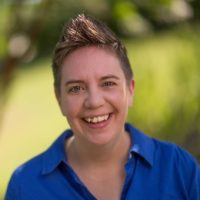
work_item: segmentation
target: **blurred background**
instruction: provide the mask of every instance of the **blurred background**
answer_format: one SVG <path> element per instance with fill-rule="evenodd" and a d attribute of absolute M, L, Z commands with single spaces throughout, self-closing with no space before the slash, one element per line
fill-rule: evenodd
<path fill-rule="evenodd" d="M 54 96 L 53 87 L 53 80 L 51 70 L 51 57 L 53 49 L 65 22 L 79 13 L 86 13 L 102 20 L 112 28 L 124 42 L 127 47 L 136 82 L 136 88 L 133 105 L 129 114 L 128 121 L 151 136 L 174 142 L 188 150 L 200 161 L 200 37 L 200 0 L 194 0 L 76 0 L 0 0 L 0 200 L 4 197 L 6 186 L 12 172 L 17 166 L 33 156 L 46 149 L 61 132 L 69 126 L 61 114 Z"/>

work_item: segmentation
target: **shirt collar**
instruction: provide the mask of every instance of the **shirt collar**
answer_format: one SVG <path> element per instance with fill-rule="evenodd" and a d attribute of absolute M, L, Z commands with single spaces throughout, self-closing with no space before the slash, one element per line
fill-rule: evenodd
<path fill-rule="evenodd" d="M 151 166 L 153 166 L 154 160 L 155 149 L 155 145 L 152 138 L 151 138 L 144 134 L 140 131 L 131 125 L 127 123 L 126 125 L 125 123 L 125 130 L 130 133 L 131 137 L 132 143 L 130 150 L 130 154 L 133 155 L 139 155 L 139 157 L 143 159 Z"/>
<path fill-rule="evenodd" d="M 73 134 L 71 130 L 66 130 L 66 131 L 62 133 L 52 145 L 44 152 L 43 157 L 42 170 L 42 174 L 47 174 L 51 172 L 62 162 L 66 163 L 66 157 L 64 148 L 65 144 L 65 140 L 72 136 L 72 134 Z"/>
<path fill-rule="evenodd" d="M 149 164 L 153 166 L 155 147 L 155 146 L 152 139 L 149 137 L 145 135 L 137 129 L 135 128 L 131 125 L 127 123 L 126 125 L 125 123 L 125 130 L 130 133 L 131 137 L 132 144 L 130 150 L 130 154 L 134 154 L 138 155 L 143 159 Z M 44 152 L 43 157 L 42 170 L 42 174 L 47 174 L 51 172 L 62 162 L 67 163 L 64 147 L 65 140 L 72 136 L 72 134 L 73 134 L 71 130 L 67 130 L 61 134 L 58 138 L 50 147 L 47 151 Z"/>

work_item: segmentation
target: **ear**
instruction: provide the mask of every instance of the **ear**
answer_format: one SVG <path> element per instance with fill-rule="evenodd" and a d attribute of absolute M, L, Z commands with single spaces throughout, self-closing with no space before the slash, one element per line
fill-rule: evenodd
<path fill-rule="evenodd" d="M 59 105 L 60 105 L 60 93 L 56 87 L 54 85 L 54 94 Z"/>
<path fill-rule="evenodd" d="M 130 106 L 132 106 L 134 94 L 135 85 L 135 81 L 132 79 L 129 84 L 128 88 L 129 90 L 129 95 L 130 93 L 129 97 L 128 104 Z"/>
<path fill-rule="evenodd" d="M 54 88 L 54 93 L 57 101 L 62 114 L 64 115 L 61 104 L 61 95 L 59 90 L 55 87 Z"/>

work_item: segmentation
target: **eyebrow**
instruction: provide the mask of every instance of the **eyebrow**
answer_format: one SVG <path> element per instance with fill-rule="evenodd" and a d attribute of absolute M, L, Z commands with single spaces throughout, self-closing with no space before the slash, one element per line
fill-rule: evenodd
<path fill-rule="evenodd" d="M 120 78 L 118 76 L 114 75 L 108 75 L 104 76 L 100 79 L 102 80 L 109 79 L 113 79 L 120 80 Z"/>
<path fill-rule="evenodd" d="M 76 83 L 77 84 L 78 83 L 82 84 L 86 82 L 82 80 L 75 79 L 73 80 L 69 80 L 65 82 L 65 84 L 66 86 L 71 84 L 75 84 Z M 119 80 L 121 79 L 117 76 L 113 75 L 105 75 L 107 76 L 103 76 L 100 80 L 113 79 Z"/>
<path fill-rule="evenodd" d="M 65 82 L 65 84 L 66 86 L 70 84 L 80 83 L 84 83 L 84 81 L 80 80 L 69 80 Z"/>

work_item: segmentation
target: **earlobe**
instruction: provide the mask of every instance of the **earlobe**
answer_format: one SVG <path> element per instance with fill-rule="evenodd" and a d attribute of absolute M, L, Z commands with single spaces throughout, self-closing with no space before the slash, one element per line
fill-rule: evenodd
<path fill-rule="evenodd" d="M 132 95 L 134 94 L 135 82 L 132 78 L 130 85 L 130 91 Z"/>
<path fill-rule="evenodd" d="M 62 108 L 61 104 L 61 100 L 60 91 L 59 93 L 58 89 L 54 88 L 54 92 L 56 99 L 58 103 L 58 105 L 63 116 L 65 116 L 63 111 Z"/>
<path fill-rule="evenodd" d="M 135 85 L 135 81 L 132 79 L 130 82 L 129 86 L 129 90 L 130 94 L 129 100 L 128 104 L 129 102 L 129 106 L 132 106 L 134 94 Z"/>
<path fill-rule="evenodd" d="M 54 87 L 54 93 L 57 101 L 59 105 L 60 108 L 61 106 L 60 107 L 61 104 L 60 97 L 60 93 L 57 88 Z"/>
<path fill-rule="evenodd" d="M 63 116 L 65 116 L 64 112 L 62 108 L 61 97 L 60 91 L 57 90 L 59 89 L 54 88 L 54 93 L 59 106 L 61 112 Z"/>

